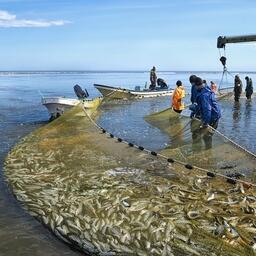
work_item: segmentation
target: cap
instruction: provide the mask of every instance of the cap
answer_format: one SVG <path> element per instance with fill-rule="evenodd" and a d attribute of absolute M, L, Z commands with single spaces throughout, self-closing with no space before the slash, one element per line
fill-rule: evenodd
<path fill-rule="evenodd" d="M 197 76 L 195 75 L 191 75 L 189 78 L 190 83 L 194 83 Z"/>
<path fill-rule="evenodd" d="M 195 85 L 198 86 L 202 85 L 203 83 L 202 79 L 200 77 L 196 77 L 195 81 Z"/>
<path fill-rule="evenodd" d="M 176 83 L 177 86 L 181 86 L 182 84 L 182 83 L 179 79 Z"/>

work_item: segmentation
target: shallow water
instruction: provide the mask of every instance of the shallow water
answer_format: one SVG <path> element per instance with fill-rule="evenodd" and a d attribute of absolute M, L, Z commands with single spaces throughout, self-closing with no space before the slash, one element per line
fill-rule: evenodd
<path fill-rule="evenodd" d="M 45 123 L 48 118 L 47 110 L 40 104 L 40 90 L 43 95 L 50 96 L 61 96 L 73 97 L 73 85 L 77 83 L 87 88 L 92 97 L 100 94 L 92 87 L 92 83 L 101 83 L 121 86 L 132 88 L 136 85 L 144 85 L 149 75 L 143 72 L 139 73 L 114 73 L 82 73 L 77 73 L 0 73 L 0 126 L 1 132 L 0 136 L 1 144 L 0 153 L 1 167 L 5 156 L 12 146 L 28 133 Z M 74 252 L 52 235 L 39 223 L 22 210 L 20 206 L 12 196 L 4 183 L 1 174 L 0 191 L 0 237 L 0 255 L 32 255 L 75 255 L 79 255 L 78 251 Z M 145 122 L 142 117 L 147 114 L 169 107 L 169 97 L 166 98 L 146 99 L 132 103 L 127 101 L 111 104 L 107 101 L 101 110 L 103 114 L 98 121 L 111 132 L 123 138 L 154 150 L 159 150 L 171 142 L 168 136 Z M 231 100 L 222 102 L 223 114 L 219 129 L 240 144 L 255 152 L 256 152 L 254 131 L 256 126 L 255 115 L 256 111 L 255 100 L 249 102 L 242 98 L 240 103 L 236 104 Z M 176 80 L 181 79 L 186 85 L 190 73 L 177 73 L 167 72 L 160 75 L 174 85 Z M 217 73 L 201 73 L 208 80 L 217 80 L 221 75 Z M 251 75 L 254 79 L 256 74 Z"/>

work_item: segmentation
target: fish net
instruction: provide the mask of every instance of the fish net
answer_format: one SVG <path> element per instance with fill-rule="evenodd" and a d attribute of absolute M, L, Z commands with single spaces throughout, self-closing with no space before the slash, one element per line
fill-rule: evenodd
<path fill-rule="evenodd" d="M 153 155 L 127 144 L 105 132 L 98 129 L 91 118 L 79 105 L 56 120 L 37 130 L 24 139 L 10 152 L 5 161 L 4 174 L 14 194 L 28 212 L 43 223 L 62 240 L 91 255 L 231 255 L 255 255 L 255 240 L 256 223 L 255 210 L 256 200 L 254 187 L 245 186 L 243 183 L 231 184 L 218 177 L 211 177 L 196 169 L 187 169 L 184 165 L 169 162 L 157 154 Z M 162 153 L 173 156 L 178 159 L 186 159 L 193 163 L 197 156 L 205 157 L 207 167 L 204 161 L 195 164 L 214 169 L 221 154 L 220 150 L 228 150 L 222 142 L 222 138 L 214 139 L 212 148 L 219 148 L 218 158 L 208 157 L 211 153 L 209 148 L 203 153 L 204 142 L 198 142 L 193 146 L 189 129 L 196 129 L 197 124 L 190 125 L 186 118 L 179 117 L 167 110 L 150 117 L 151 122 L 170 134 L 171 146 Z M 239 166 L 238 158 L 243 161 L 240 154 L 227 158 Z"/>
<path fill-rule="evenodd" d="M 162 152 L 166 157 L 171 157 L 180 161 L 186 162 L 206 170 L 212 171 L 232 177 L 243 178 L 252 182 L 255 183 L 256 160 L 255 155 L 231 140 L 220 132 L 209 129 L 201 129 L 201 121 L 198 119 L 191 119 L 187 116 L 178 114 L 171 109 L 166 109 L 166 110 L 150 115 L 145 118 L 148 122 L 168 134 L 170 139 L 169 146 Z"/>

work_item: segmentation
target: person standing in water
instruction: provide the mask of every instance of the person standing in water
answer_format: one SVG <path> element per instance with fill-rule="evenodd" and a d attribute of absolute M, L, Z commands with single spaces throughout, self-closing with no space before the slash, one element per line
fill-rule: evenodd
<path fill-rule="evenodd" d="M 235 101 L 237 101 L 238 102 L 240 98 L 242 91 L 242 82 L 239 76 L 240 75 L 236 75 L 234 81 L 234 97 Z"/>
<path fill-rule="evenodd" d="M 183 86 L 181 81 L 179 79 L 176 83 L 177 87 L 174 91 L 172 97 L 172 109 L 176 112 L 180 114 L 185 107 L 183 102 L 182 104 L 182 100 L 185 96 L 185 90 Z"/>
<path fill-rule="evenodd" d="M 195 87 L 195 79 L 198 77 L 195 75 L 191 75 L 189 78 L 189 79 L 191 86 L 191 102 L 192 104 L 195 103 L 195 102 L 197 91 Z"/>
<path fill-rule="evenodd" d="M 212 137 L 213 133 L 211 128 L 217 129 L 219 120 L 221 116 L 221 111 L 219 105 L 216 100 L 215 94 L 209 87 L 204 85 L 203 81 L 199 76 L 195 80 L 195 87 L 197 91 L 195 102 L 191 108 L 192 113 L 196 113 L 196 118 L 201 120 L 201 124 L 198 124 L 198 120 L 192 120 L 191 125 L 192 139 L 194 145 L 198 145 L 202 138 L 205 144 L 205 149 L 210 149 L 212 146 Z"/>
<path fill-rule="evenodd" d="M 191 112 L 190 117 L 191 118 L 195 117 L 196 113 L 195 111 L 196 111 L 195 107 L 194 106 L 195 100 L 196 102 L 197 91 L 195 85 L 195 81 L 197 77 L 196 75 L 191 75 L 189 78 L 189 79 L 191 86 L 191 95 L 190 99 L 192 104 L 191 104 L 190 108 Z"/>
<path fill-rule="evenodd" d="M 195 86 L 197 90 L 197 95 L 196 100 L 197 106 L 197 110 L 200 114 L 200 116 L 202 124 L 202 128 L 204 128 L 208 127 L 208 125 L 214 128 L 216 130 L 218 126 L 218 122 L 221 116 L 221 112 L 220 107 L 215 97 L 215 93 L 212 92 L 209 88 L 210 87 L 205 87 L 201 78 L 197 77 L 195 81 Z"/>
<path fill-rule="evenodd" d="M 157 79 L 156 70 L 155 66 L 154 65 L 150 72 L 150 81 L 151 83 L 149 88 L 152 90 L 154 90 L 156 86 Z"/>
<path fill-rule="evenodd" d="M 252 98 L 251 97 L 253 93 L 253 86 L 252 79 L 247 76 L 245 78 L 246 82 L 246 86 L 245 90 L 246 94 L 246 97 L 248 100 Z"/>

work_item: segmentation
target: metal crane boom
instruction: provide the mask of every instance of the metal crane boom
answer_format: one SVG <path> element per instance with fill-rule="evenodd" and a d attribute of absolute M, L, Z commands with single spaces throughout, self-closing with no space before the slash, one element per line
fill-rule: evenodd
<path fill-rule="evenodd" d="M 233 36 L 229 37 L 223 36 L 219 36 L 217 40 L 217 48 L 225 48 L 225 45 L 228 43 L 236 43 L 247 42 L 251 42 L 256 41 L 256 35 L 245 35 L 243 36 Z"/>

